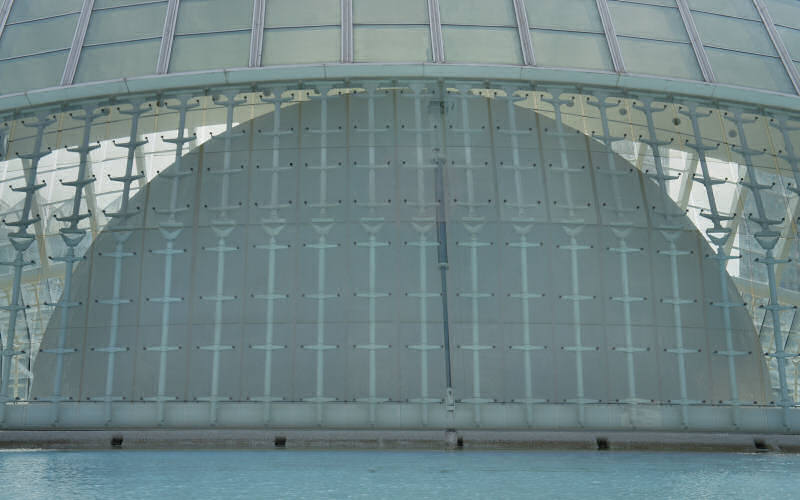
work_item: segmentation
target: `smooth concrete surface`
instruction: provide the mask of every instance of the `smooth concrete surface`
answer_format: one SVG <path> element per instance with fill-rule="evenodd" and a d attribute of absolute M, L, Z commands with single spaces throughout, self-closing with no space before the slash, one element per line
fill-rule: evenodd
<path fill-rule="evenodd" d="M 731 433 L 612 432 L 568 431 L 481 431 L 438 430 L 396 431 L 389 430 L 373 431 L 298 429 L 239 430 L 201 429 L 183 430 L 124 430 L 80 431 L 52 430 L 0 431 L 0 449 L 280 449 L 284 448 L 309 449 L 331 448 L 338 449 L 516 449 L 539 450 L 558 449 L 613 451 L 625 450 L 729 452 L 749 453 L 764 452 L 800 453 L 800 435 Z"/>

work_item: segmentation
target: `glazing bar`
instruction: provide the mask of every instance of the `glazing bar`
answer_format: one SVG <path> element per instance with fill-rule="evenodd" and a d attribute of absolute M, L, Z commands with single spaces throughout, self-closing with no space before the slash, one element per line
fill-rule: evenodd
<path fill-rule="evenodd" d="M 612 58 L 615 72 L 622 73 L 626 72 L 619 44 L 617 38 L 613 22 L 608 5 L 607 0 L 596 0 L 597 5 Z"/>
<path fill-rule="evenodd" d="M 174 38 L 175 30 L 177 22 L 177 16 L 180 0 L 169 0 L 166 14 L 156 70 L 156 74 L 163 74 L 167 73 L 169 65 Z"/>
<path fill-rule="evenodd" d="M 254 0 L 253 15 L 251 33 L 251 38 L 249 62 L 249 67 L 257 67 L 261 66 L 261 59 L 263 46 L 266 0 Z"/>
<path fill-rule="evenodd" d="M 94 0 L 84 0 L 80 13 L 70 50 L 60 84 L 61 86 L 72 85 L 83 45 L 89 22 L 94 3 Z"/>
<path fill-rule="evenodd" d="M 696 57 L 705 81 L 708 82 L 715 82 L 715 76 L 692 16 L 691 11 L 686 0 L 676 0 L 679 10 L 682 19 Z"/>
<path fill-rule="evenodd" d="M 353 23 L 352 0 L 341 0 L 341 63 L 353 63 Z"/>
<path fill-rule="evenodd" d="M 530 32 L 526 9 L 522 0 L 513 0 L 513 4 L 516 18 L 524 65 L 535 66 L 535 59 Z"/>
<path fill-rule="evenodd" d="M 0 8 L 0 36 L 1 38 L 5 27 L 12 7 L 15 0 L 5 0 Z"/>
<path fill-rule="evenodd" d="M 438 63 L 445 62 L 444 48 L 440 15 L 439 4 L 438 0 L 428 0 L 429 21 L 430 25 L 432 48 L 433 62 Z"/>
<path fill-rule="evenodd" d="M 775 26 L 771 15 L 762 0 L 753 0 L 755 6 L 758 11 L 762 21 L 777 52 L 791 81 L 796 93 L 800 95 L 800 74 L 793 60 Z"/>

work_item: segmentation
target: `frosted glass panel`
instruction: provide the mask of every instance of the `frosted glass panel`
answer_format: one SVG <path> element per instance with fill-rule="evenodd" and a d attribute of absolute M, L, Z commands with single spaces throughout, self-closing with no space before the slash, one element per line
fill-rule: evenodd
<path fill-rule="evenodd" d="M 85 45 L 158 37 L 162 36 L 164 19 L 166 12 L 166 4 L 146 4 L 120 9 L 115 9 L 96 11 L 92 13 L 85 40 Z"/>
<path fill-rule="evenodd" d="M 500 64 L 522 64 L 521 50 L 517 30 L 513 28 L 483 28 L 444 26 L 442 30 L 445 49 L 445 57 L 448 62 L 484 62 Z"/>
<path fill-rule="evenodd" d="M 780 59 L 748 54 L 744 54 L 710 48 L 705 48 L 718 82 L 743 86 L 758 87 L 788 93 L 793 93 L 793 88 Z"/>
<path fill-rule="evenodd" d="M 314 26 L 340 24 L 340 0 L 307 0 L 303 2 L 304 9 L 298 9 L 296 0 L 271 0 L 267 2 L 265 23 L 266 27 Z"/>
<path fill-rule="evenodd" d="M 603 32 L 603 28 L 595 0 L 525 0 L 529 24 L 531 28 L 565 29 L 581 31 Z"/>
<path fill-rule="evenodd" d="M 516 26 L 516 20 L 512 0 L 439 0 L 441 23 L 448 24 L 498 26 Z"/>
<path fill-rule="evenodd" d="M 780 27 L 776 27 L 777 30 L 792 58 L 796 60 L 800 61 L 800 30 L 791 29 Z"/>
<path fill-rule="evenodd" d="M 664 42 L 620 37 L 619 42 L 626 68 L 629 72 L 634 73 L 658 75 L 672 78 L 695 79 L 702 79 L 702 74 L 696 60 L 694 52 L 691 46 L 687 44 Z"/>
<path fill-rule="evenodd" d="M 226 0 L 221 2 L 217 0 L 181 0 L 177 19 L 176 34 L 198 33 L 240 29 L 250 29 L 252 25 L 253 4 L 252 0 Z"/>
<path fill-rule="evenodd" d="M 70 47 L 79 15 L 71 15 L 5 27 L 0 42 L 0 59 L 66 48 Z M 47 36 L 43 36 L 46 32 Z"/>
<path fill-rule="evenodd" d="M 606 70 L 613 70 L 613 66 L 608 48 L 606 39 L 604 35 L 540 31 L 532 30 L 531 34 L 537 65 L 557 67 L 567 67 Z"/>
<path fill-rule="evenodd" d="M 262 65 L 297 64 L 303 64 L 325 62 L 338 62 L 340 57 L 340 27 L 324 27 L 326 28 L 303 29 L 265 30 L 262 62 Z"/>
<path fill-rule="evenodd" d="M 139 76 L 154 73 L 156 66 L 161 40 L 157 39 L 146 40 L 83 48 L 77 69 L 75 79 L 76 83 L 114 79 L 118 78 L 122 75 L 131 76 Z"/>
<path fill-rule="evenodd" d="M 377 27 L 355 26 L 354 31 L 354 54 L 356 62 L 422 62 L 432 60 L 429 27 Z"/>
<path fill-rule="evenodd" d="M 702 41 L 704 45 L 710 45 L 716 47 L 769 55 L 777 55 L 767 32 L 761 23 L 694 12 L 693 17 Z"/>
<path fill-rule="evenodd" d="M 63 14 L 80 12 L 83 0 L 23 0 L 14 2 L 11 12 L 9 16 L 8 23 L 13 23 L 48 17 L 58 16 Z"/>
<path fill-rule="evenodd" d="M 359 24 L 428 24 L 427 0 L 353 0 L 353 9 L 354 23 Z"/>
<path fill-rule="evenodd" d="M 609 6 L 617 34 L 674 41 L 689 41 L 686 29 L 677 8 L 671 9 L 660 7 L 640 5 L 630 3 L 610 2 Z"/>
<path fill-rule="evenodd" d="M 175 72 L 193 71 L 208 69 L 246 67 L 249 61 L 250 36 L 249 32 L 221 33 L 213 34 L 176 36 L 171 54 L 169 72 Z"/>
<path fill-rule="evenodd" d="M 44 88 L 58 85 L 62 75 L 68 54 L 68 50 L 6 61 L 0 61 L 0 92 L 4 94 L 25 91 L 31 89 Z"/>
<path fill-rule="evenodd" d="M 688 0 L 688 4 L 692 10 L 697 10 L 746 19 L 759 20 L 760 18 L 752 0 Z"/>
<path fill-rule="evenodd" d="M 797 0 L 764 0 L 764 1 L 775 23 L 776 24 L 800 29 L 800 16 L 797 11 L 798 5 Z"/>

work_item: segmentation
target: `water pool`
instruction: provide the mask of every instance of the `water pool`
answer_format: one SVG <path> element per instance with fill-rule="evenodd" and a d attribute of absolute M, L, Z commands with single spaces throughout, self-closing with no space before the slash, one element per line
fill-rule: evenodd
<path fill-rule="evenodd" d="M 799 455 L 706 453 L 547 451 L 445 451 L 322 450 L 226 451 L 26 451 L 0 451 L 0 498 L 50 499 L 93 498 L 151 499 L 216 498 L 365 498 L 461 498 L 789 498 L 798 491 L 800 463 Z"/>

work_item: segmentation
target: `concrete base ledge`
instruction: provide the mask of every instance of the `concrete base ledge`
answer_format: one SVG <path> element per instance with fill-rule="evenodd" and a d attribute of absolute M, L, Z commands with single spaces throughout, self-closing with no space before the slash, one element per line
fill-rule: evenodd
<path fill-rule="evenodd" d="M 238 430 L 204 429 L 174 430 L 127 430 L 24 430 L 0 431 L 0 449 L 274 449 L 420 449 L 443 450 L 451 449 L 566 450 L 616 450 L 738 452 L 800 452 L 800 435 L 713 433 L 631 432 L 560 431 L 424 430 L 341 430 L 299 429 Z"/>

